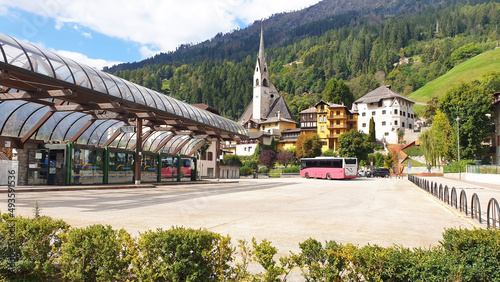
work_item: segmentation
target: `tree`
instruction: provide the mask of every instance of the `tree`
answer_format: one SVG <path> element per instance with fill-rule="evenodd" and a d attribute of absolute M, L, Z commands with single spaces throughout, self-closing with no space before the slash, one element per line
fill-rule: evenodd
<path fill-rule="evenodd" d="M 491 117 L 493 112 L 492 109 L 493 96 L 484 85 L 481 85 L 480 81 L 474 81 L 471 83 L 462 83 L 448 91 L 441 99 L 439 103 L 439 108 L 447 117 L 449 122 L 453 129 L 454 140 L 457 140 L 457 125 L 456 118 L 460 117 L 460 154 L 465 158 L 473 159 L 481 157 L 486 152 L 487 148 L 480 143 L 489 135 L 493 121 Z"/>
<path fill-rule="evenodd" d="M 372 116 L 369 122 L 369 133 L 371 141 L 374 142 L 376 141 L 376 137 L 375 124 L 374 119 Z"/>
<path fill-rule="evenodd" d="M 266 166 L 269 169 L 273 168 L 276 161 L 276 153 L 272 150 L 262 150 L 259 157 L 259 164 Z"/>
<path fill-rule="evenodd" d="M 326 85 L 323 91 L 323 101 L 339 104 L 343 104 L 342 103 L 350 109 L 355 99 L 354 96 L 346 82 L 342 80 L 330 79 Z"/>
<path fill-rule="evenodd" d="M 297 156 L 296 154 L 297 159 L 304 158 L 311 158 L 322 155 L 321 154 L 321 152 L 322 144 L 318 135 L 316 134 L 304 134 L 299 136 L 296 144 L 297 150 Z"/>
<path fill-rule="evenodd" d="M 294 162 L 295 158 L 291 151 L 285 150 L 281 150 L 277 155 L 277 160 L 278 162 L 286 167 Z"/>
<path fill-rule="evenodd" d="M 425 107 L 423 117 L 427 119 L 431 122 L 432 122 L 433 118 L 436 114 L 436 110 L 438 109 L 439 98 L 438 97 L 434 97 L 430 100 L 428 101 Z"/>
<path fill-rule="evenodd" d="M 360 160 L 367 160 L 368 154 L 373 153 L 373 144 L 370 139 L 370 135 L 363 133 L 353 129 L 350 131 L 341 135 L 338 140 L 339 146 L 339 152 L 340 156 L 347 157 L 356 157 Z"/>
<path fill-rule="evenodd" d="M 338 152 L 333 150 L 334 149 L 328 149 L 327 151 L 323 152 L 321 156 L 339 157 L 337 156 L 339 156 Z"/>
<path fill-rule="evenodd" d="M 403 128 L 399 128 L 397 132 L 398 139 L 398 143 L 402 141 L 404 137 L 405 133 L 405 130 Z"/>
<path fill-rule="evenodd" d="M 397 157 L 393 152 L 389 152 L 384 158 L 384 167 L 390 169 L 394 167 L 394 166 L 397 162 Z"/>

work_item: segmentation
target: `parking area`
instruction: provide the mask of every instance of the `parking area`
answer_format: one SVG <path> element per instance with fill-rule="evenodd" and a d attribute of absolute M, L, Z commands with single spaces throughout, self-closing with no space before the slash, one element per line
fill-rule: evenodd
<path fill-rule="evenodd" d="M 220 183 L 212 185 L 183 185 L 117 190 L 87 190 L 40 192 L 16 192 L 16 214 L 33 218 L 36 201 L 42 214 L 64 220 L 76 228 L 96 223 L 109 224 L 116 228 L 124 228 L 134 235 L 149 229 L 163 228 L 167 229 L 173 226 L 182 226 L 194 228 L 202 228 L 230 236 L 236 246 L 237 239 L 269 239 L 279 250 L 280 254 L 287 254 L 291 251 L 298 252 L 298 243 L 311 237 L 323 241 L 330 240 L 361 245 L 370 244 L 389 246 L 400 244 L 406 247 L 426 247 L 438 245 L 445 228 L 474 228 L 474 222 L 445 206 L 406 179 L 374 178 L 364 178 L 349 180 L 328 180 L 293 178 L 242 179 L 237 183 Z M 7 209 L 7 194 L 1 193 L 0 210 L 4 213 Z"/>

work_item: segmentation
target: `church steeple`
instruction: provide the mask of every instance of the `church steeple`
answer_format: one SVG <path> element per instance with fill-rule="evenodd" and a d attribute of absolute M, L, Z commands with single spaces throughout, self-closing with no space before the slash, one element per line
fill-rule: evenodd
<path fill-rule="evenodd" d="M 261 31 L 260 44 L 258 58 L 261 62 L 265 62 L 264 42 L 263 24 L 262 20 L 261 23 Z"/>

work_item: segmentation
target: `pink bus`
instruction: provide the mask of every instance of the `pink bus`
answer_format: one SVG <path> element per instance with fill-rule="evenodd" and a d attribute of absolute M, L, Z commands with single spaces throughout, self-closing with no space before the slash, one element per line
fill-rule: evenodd
<path fill-rule="evenodd" d="M 322 178 L 330 180 L 331 179 L 343 179 L 356 178 L 358 174 L 358 165 L 357 158 L 350 158 L 328 157 L 318 157 L 314 158 L 301 158 L 301 165 L 300 176 L 307 178 Z"/>

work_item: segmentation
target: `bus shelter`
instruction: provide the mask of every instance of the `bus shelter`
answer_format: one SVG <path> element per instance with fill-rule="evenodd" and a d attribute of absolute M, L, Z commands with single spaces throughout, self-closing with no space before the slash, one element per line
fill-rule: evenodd
<path fill-rule="evenodd" d="M 180 101 L 171 97 L 44 50 L 0 33 L 0 147 L 17 148 L 19 153 L 19 179 L 26 184 L 62 185 L 83 184 L 130 183 L 173 181 L 195 178 L 191 173 L 196 151 L 208 141 L 228 141 L 246 139 L 246 131 L 242 126 L 231 120 Z"/>

